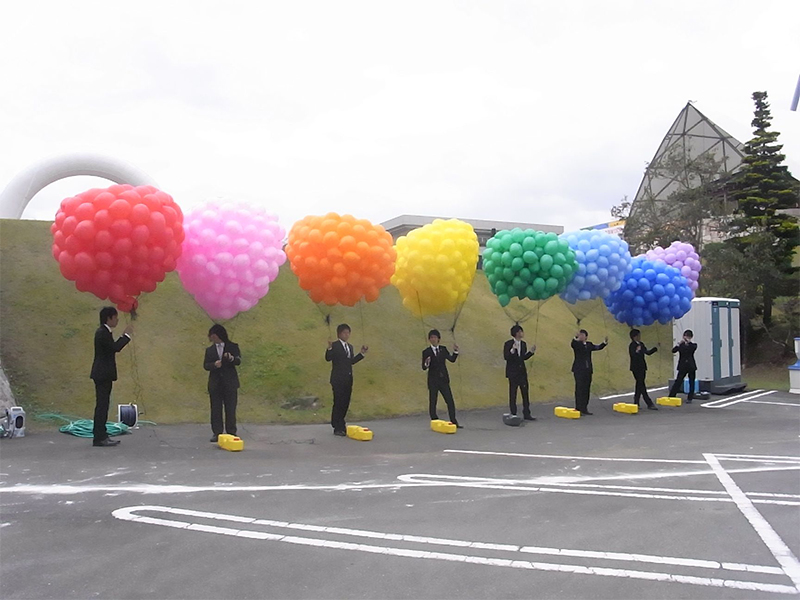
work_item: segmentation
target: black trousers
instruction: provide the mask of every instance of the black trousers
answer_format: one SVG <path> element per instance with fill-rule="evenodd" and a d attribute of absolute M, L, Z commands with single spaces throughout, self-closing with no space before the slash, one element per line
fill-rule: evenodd
<path fill-rule="evenodd" d="M 238 389 L 234 387 L 229 387 L 222 385 L 209 392 L 210 396 L 211 427 L 214 435 L 225 433 L 232 435 L 236 435 L 237 430 L 236 415 L 236 409 L 238 401 Z M 224 410 L 224 426 L 223 423 L 223 408 Z"/>
<path fill-rule="evenodd" d="M 93 425 L 93 437 L 96 442 L 102 441 L 108 438 L 106 427 L 106 423 L 108 419 L 109 405 L 113 382 L 111 380 L 103 381 L 95 380 L 96 398 L 96 404 L 94 412 Z"/>
<path fill-rule="evenodd" d="M 669 397 L 674 397 L 681 390 L 682 390 L 684 378 L 688 375 L 689 381 L 689 391 L 687 397 L 687 401 L 692 401 L 694 396 L 695 380 L 696 370 L 691 370 L 679 369 L 675 380 L 672 387 L 669 392 Z"/>
<path fill-rule="evenodd" d="M 441 393 L 446 403 L 450 422 L 457 424 L 455 404 L 449 382 L 445 380 L 438 381 L 434 380 L 428 380 L 429 398 L 429 414 L 431 420 L 438 420 L 437 411 L 438 394 Z"/>
<path fill-rule="evenodd" d="M 331 415 L 331 425 L 335 431 L 346 431 L 346 425 L 345 418 L 348 411 L 352 393 L 353 381 L 338 382 L 331 384 L 333 392 L 333 405 Z"/>
<path fill-rule="evenodd" d="M 633 372 L 635 380 L 635 385 L 634 402 L 638 407 L 640 398 L 641 396 L 643 398 L 647 406 L 653 406 L 652 400 L 648 394 L 645 381 L 646 377 L 646 370 L 641 372 Z"/>
<path fill-rule="evenodd" d="M 574 372 L 575 384 L 575 409 L 581 412 L 586 412 L 588 409 L 589 398 L 592 379 L 592 372 Z"/>
<path fill-rule="evenodd" d="M 516 415 L 517 413 L 517 405 L 516 398 L 518 389 L 520 390 L 522 398 L 523 410 L 523 415 L 528 418 L 531 414 L 530 412 L 529 389 L 529 383 L 526 375 L 525 377 L 509 377 L 509 408 L 511 414 Z"/>

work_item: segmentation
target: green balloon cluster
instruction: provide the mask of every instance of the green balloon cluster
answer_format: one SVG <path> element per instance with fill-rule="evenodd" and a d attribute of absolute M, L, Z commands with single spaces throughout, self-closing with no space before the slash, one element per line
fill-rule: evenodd
<path fill-rule="evenodd" d="M 566 240 L 560 240 L 556 234 L 516 228 L 512 230 L 502 230 L 489 240 L 483 254 L 483 269 L 493 291 L 497 296 L 501 306 L 507 306 L 513 298 L 536 300 L 544 300 L 564 290 L 577 269 L 575 254 Z"/>

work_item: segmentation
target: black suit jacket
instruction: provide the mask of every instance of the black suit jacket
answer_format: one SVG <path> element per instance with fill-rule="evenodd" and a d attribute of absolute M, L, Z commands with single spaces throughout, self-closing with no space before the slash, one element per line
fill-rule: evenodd
<path fill-rule="evenodd" d="M 574 354 L 574 359 L 572 369 L 572 373 L 593 373 L 592 357 L 591 353 L 595 351 L 601 350 L 607 345 L 606 342 L 596 345 L 588 341 L 584 342 L 573 339 L 571 344 Z"/>
<path fill-rule="evenodd" d="M 438 345 L 438 352 L 435 356 L 433 350 L 429 345 L 422 353 L 422 369 L 428 371 L 427 381 L 429 385 L 441 382 L 450 383 L 449 375 L 445 361 L 455 362 L 458 356 L 457 352 L 452 355 L 444 345 Z M 430 358 L 430 363 L 426 367 L 426 359 Z"/>
<path fill-rule="evenodd" d="M 96 381 L 117 381 L 117 372 L 115 354 L 120 351 L 130 342 L 130 338 L 126 334 L 114 341 L 111 331 L 105 325 L 101 325 L 96 331 L 94 341 L 94 358 L 91 371 L 90 378 Z"/>
<path fill-rule="evenodd" d="M 504 358 L 506 362 L 505 376 L 510 379 L 515 378 L 523 378 L 527 377 L 527 371 L 524 361 L 532 357 L 535 353 L 527 351 L 527 346 L 525 341 L 520 341 L 520 355 L 513 351 L 515 340 L 511 339 L 505 342 L 503 352 Z"/>
<path fill-rule="evenodd" d="M 682 341 L 672 349 L 673 353 L 679 352 L 678 368 L 679 370 L 696 371 L 697 368 L 694 356 L 698 344 L 691 342 L 687 343 Z"/>
<path fill-rule="evenodd" d="M 353 346 L 347 342 L 350 353 L 349 359 L 340 339 L 332 343 L 331 349 L 326 349 L 325 360 L 333 363 L 332 364 L 330 379 L 330 384 L 348 383 L 352 383 L 353 379 L 353 375 L 352 366 L 362 360 L 364 357 L 362 353 L 355 354 Z"/>
<path fill-rule="evenodd" d="M 630 366 L 630 370 L 635 373 L 644 373 L 647 369 L 645 355 L 651 355 L 657 351 L 657 347 L 654 347 L 648 350 L 642 342 L 638 342 L 632 341 L 629 346 Z"/>
<path fill-rule="evenodd" d="M 233 363 L 223 358 L 221 367 L 217 368 L 215 364 L 219 357 L 215 343 L 205 350 L 204 364 L 204 369 L 209 371 L 208 390 L 211 393 L 223 388 L 224 387 L 229 387 L 233 389 L 238 389 L 240 385 L 236 366 L 241 364 L 241 359 L 240 350 L 237 344 L 232 342 L 228 342 L 224 344 L 223 354 L 228 353 L 234 357 Z"/>

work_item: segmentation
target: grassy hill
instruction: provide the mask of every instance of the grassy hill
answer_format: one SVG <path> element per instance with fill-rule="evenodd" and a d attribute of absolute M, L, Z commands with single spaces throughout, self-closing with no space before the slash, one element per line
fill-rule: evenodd
<path fill-rule="evenodd" d="M 49 222 L 1 220 L 0 225 L 0 357 L 17 398 L 30 414 L 53 412 L 91 418 L 95 392 L 89 375 L 98 311 L 104 304 L 90 293 L 82 293 L 62 277 L 50 252 Z M 266 297 L 253 309 L 224 324 L 243 351 L 238 418 L 243 422 L 307 423 L 328 421 L 330 412 L 329 364 L 323 359 L 327 340 L 335 338 L 320 311 L 299 287 L 287 263 Z M 207 374 L 201 367 L 211 321 L 183 288 L 174 272 L 153 293 L 142 296 L 133 341 L 118 357 L 120 379 L 115 386 L 111 404 L 137 402 L 147 418 L 159 423 L 208 422 Z M 387 286 L 377 302 L 354 308 L 335 307 L 331 317 L 332 327 L 345 320 L 353 327 L 352 343 L 370 345 L 366 360 L 355 366 L 355 387 L 350 413 L 351 420 L 427 412 L 427 391 L 419 360 L 429 326 L 438 326 L 443 331 L 443 343 L 452 347 L 454 337 L 448 332 L 453 317 L 426 319 L 424 324 L 402 307 L 397 290 Z M 480 273 L 454 331 L 462 353 L 457 363 L 449 368 L 458 409 L 508 405 L 502 346 L 513 323 L 504 313 Z M 543 303 L 539 315 L 524 323 L 528 344 L 536 343 L 539 351 L 529 363 L 532 401 L 572 400 L 571 350 L 569 344 L 577 322 L 559 297 Z M 581 324 L 596 342 L 609 335 L 611 347 L 595 357 L 594 395 L 632 389 L 627 353 L 628 327 L 615 323 L 601 304 L 597 303 Z M 660 340 L 665 350 L 650 357 L 650 384 L 664 384 L 672 371 L 670 327 L 644 327 L 643 340 L 651 346 Z M 304 396 L 319 396 L 317 408 L 291 408 L 292 400 Z"/>

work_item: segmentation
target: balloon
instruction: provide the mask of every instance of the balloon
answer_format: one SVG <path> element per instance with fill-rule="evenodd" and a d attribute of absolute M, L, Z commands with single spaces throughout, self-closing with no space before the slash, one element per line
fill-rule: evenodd
<path fill-rule="evenodd" d="M 167 273 L 175 269 L 184 237 L 182 211 L 169 195 L 151 186 L 114 185 L 106 189 L 92 189 L 76 196 L 63 200 L 51 228 L 53 239 L 52 253 L 64 278 L 75 282 L 77 290 L 91 292 L 102 300 L 109 299 L 123 312 L 130 312 L 138 306 L 136 297 L 143 292 L 152 292 Z"/>
<path fill-rule="evenodd" d="M 616 236 L 600 231 L 583 230 L 561 234 L 560 239 L 566 241 L 575 254 L 577 269 L 573 278 L 561 294 L 561 298 L 570 304 L 599 297 L 604 298 L 621 287 L 623 278 L 629 271 L 632 258 L 627 243 Z"/>
<path fill-rule="evenodd" d="M 538 300 L 544 300 L 563 290 L 574 275 L 578 266 L 575 259 L 575 253 L 568 243 L 562 240 L 554 233 L 546 233 L 530 229 L 524 230 L 517 228 L 511 230 L 501 230 L 487 242 L 487 247 L 483 253 L 483 268 L 493 292 L 497 295 L 501 306 L 507 306 L 512 298 Z M 512 284 L 506 288 L 501 280 L 491 279 L 498 267 L 503 267 L 504 281 Z M 509 273 L 505 274 L 505 269 L 509 269 Z"/>
<path fill-rule="evenodd" d="M 702 268 L 699 257 L 692 244 L 678 241 L 673 241 L 667 249 L 658 246 L 648 251 L 645 256 L 649 260 L 663 260 L 666 264 L 676 268 L 688 279 L 689 286 L 694 293 L 699 287 L 698 281 L 699 275 Z"/>
<path fill-rule="evenodd" d="M 632 327 L 650 325 L 657 321 L 663 325 L 681 317 L 691 308 L 691 300 L 693 293 L 686 278 L 675 268 L 660 260 L 650 261 L 643 254 L 632 259 L 631 270 L 624 278 L 621 287 L 605 298 L 605 304 L 616 320 Z M 656 276 L 651 280 L 647 275 L 652 271 Z"/>
<path fill-rule="evenodd" d="M 308 216 L 294 224 L 289 234 L 286 250 L 293 272 L 297 275 L 301 288 L 305 290 L 314 302 L 332 306 L 338 304 L 353 306 L 363 298 L 369 303 L 378 299 L 381 289 L 387 285 L 394 271 L 396 254 L 392 244 L 392 236 L 380 225 L 373 225 L 370 221 L 329 212 L 326 216 Z"/>
<path fill-rule="evenodd" d="M 277 277 L 280 266 L 285 262 L 286 256 L 282 249 L 285 231 L 278 223 L 277 217 L 261 209 L 241 203 L 212 202 L 201 205 L 186 216 L 184 221 L 185 237 L 182 254 L 177 265 L 177 271 L 184 287 L 212 319 L 228 319 L 251 308 L 269 292 L 269 284 Z"/>
<path fill-rule="evenodd" d="M 391 283 L 399 290 L 404 306 L 416 316 L 436 315 L 455 311 L 457 307 L 465 302 L 475 277 L 479 248 L 478 239 L 471 225 L 456 219 L 447 220 L 437 219 L 431 223 L 410 232 L 396 241 L 397 267 Z M 519 256 L 512 256 L 509 249 L 509 266 L 513 260 L 524 260 Z M 513 276 L 506 281 L 502 268 L 500 272 L 505 284 L 511 284 Z M 508 248 L 512 246 L 514 240 L 508 239 Z"/>

